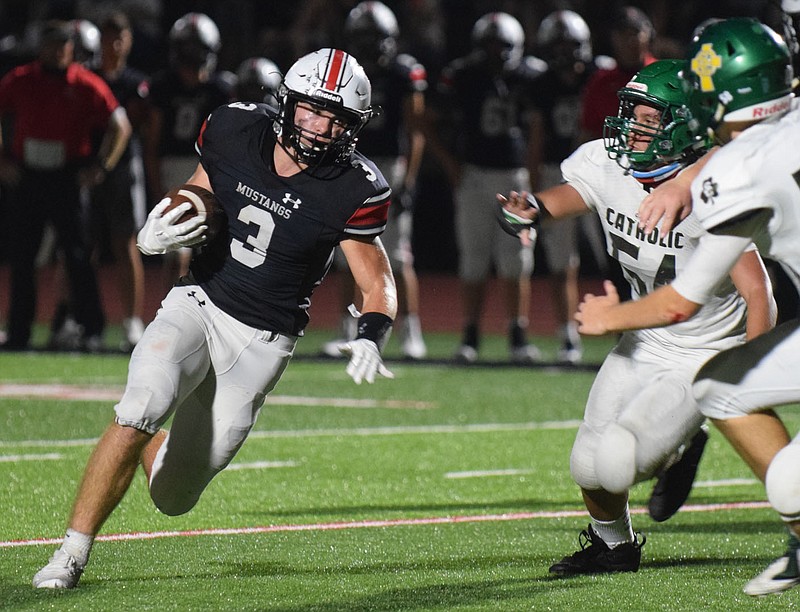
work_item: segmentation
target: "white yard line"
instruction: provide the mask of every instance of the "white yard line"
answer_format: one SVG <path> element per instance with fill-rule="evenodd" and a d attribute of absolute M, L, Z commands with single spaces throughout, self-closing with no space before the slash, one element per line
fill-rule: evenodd
<path fill-rule="evenodd" d="M 730 486 L 747 486 L 756 484 L 760 484 L 760 480 L 753 478 L 731 478 L 729 479 L 698 481 L 694 482 L 693 486 L 694 488 L 703 487 L 708 488 Z"/>
<path fill-rule="evenodd" d="M 46 453 L 42 454 L 31 454 L 9 455 L 0 455 L 0 463 L 11 463 L 27 461 L 62 460 L 64 456 L 58 453 Z"/>
<path fill-rule="evenodd" d="M 477 478 L 524 475 L 534 473 L 534 470 L 530 469 L 496 469 L 492 470 L 478 470 L 470 471 L 448 472 L 443 476 L 447 479 L 458 479 Z"/>
<path fill-rule="evenodd" d="M 123 391 L 123 387 L 65 385 L 61 384 L 0 384 L 0 397 L 40 398 L 70 401 L 118 401 Z M 355 398 L 273 395 L 267 397 L 265 404 L 278 405 L 320 407 L 337 407 L 363 409 L 385 408 L 389 409 L 428 410 L 438 407 L 432 402 L 397 400 L 382 400 Z"/>
<path fill-rule="evenodd" d="M 448 433 L 487 433 L 542 430 L 577 429 L 581 421 L 576 420 L 531 422 L 515 423 L 495 423 L 460 425 L 399 426 L 394 427 L 342 428 L 294 430 L 252 431 L 248 438 L 290 438 L 401 435 L 435 434 Z M 90 446 L 97 443 L 97 437 L 88 439 L 0 441 L 0 448 L 57 447 L 71 447 Z"/>
<path fill-rule="evenodd" d="M 263 469 L 285 468 L 288 467 L 296 467 L 300 465 L 299 462 L 293 461 L 254 461 L 256 462 L 240 463 L 232 463 L 225 468 L 225 472 L 232 471 Z"/>

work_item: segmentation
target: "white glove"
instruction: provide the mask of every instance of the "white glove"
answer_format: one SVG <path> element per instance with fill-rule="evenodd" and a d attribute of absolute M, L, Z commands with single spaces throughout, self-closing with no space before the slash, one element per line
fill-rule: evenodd
<path fill-rule="evenodd" d="M 154 255 L 176 250 L 182 247 L 189 247 L 200 243 L 206 240 L 204 234 L 207 228 L 205 223 L 206 217 L 204 212 L 182 223 L 174 224 L 178 218 L 192 207 L 191 203 L 185 202 L 162 216 L 163 211 L 171 203 L 171 198 L 163 198 L 153 209 L 149 214 L 145 224 L 139 232 L 137 238 L 137 246 L 144 255 Z"/>
<path fill-rule="evenodd" d="M 387 378 L 394 378 L 393 373 L 386 368 L 382 361 L 381 355 L 377 345 L 372 341 L 364 338 L 338 344 L 338 349 L 344 355 L 350 355 L 350 360 L 346 369 L 347 374 L 351 376 L 357 385 L 364 380 L 370 384 L 374 382 L 377 373 Z"/>

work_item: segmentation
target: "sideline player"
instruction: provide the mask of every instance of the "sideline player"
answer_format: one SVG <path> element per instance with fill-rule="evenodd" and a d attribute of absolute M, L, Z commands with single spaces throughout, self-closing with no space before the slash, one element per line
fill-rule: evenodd
<path fill-rule="evenodd" d="M 587 24 L 578 13 L 568 10 L 557 10 L 547 15 L 540 23 L 536 38 L 540 56 L 547 62 L 547 70 L 539 79 L 534 92 L 534 109 L 530 115 L 531 149 L 534 160 L 530 184 L 537 191 L 559 184 L 561 180 L 560 163 L 574 151 L 580 142 L 580 110 L 583 89 L 590 78 L 600 67 L 608 65 L 612 60 L 606 56 L 593 57 L 591 42 L 591 33 Z M 554 220 L 539 229 L 538 238 L 544 254 L 552 284 L 552 303 L 554 307 L 560 345 L 557 356 L 559 362 L 578 363 L 582 358 L 582 344 L 574 317 L 580 297 L 578 281 L 581 262 L 579 240 L 584 236 L 601 267 L 607 267 L 603 236 L 596 216 L 585 216 Z"/>
<path fill-rule="evenodd" d="M 80 486 L 63 544 L 32 581 L 37 588 L 75 588 L 87 562 L 95 536 L 125 494 L 140 462 L 147 476 L 151 498 L 160 512 L 176 516 L 190 511 L 215 475 L 227 466 L 246 439 L 269 392 L 276 386 L 309 319 L 310 295 L 325 276 L 336 244 L 343 249 L 364 301 L 358 336 L 344 347 L 351 357 L 346 370 L 356 383 L 373 382 L 377 374 L 392 377 L 379 356 L 396 312 L 396 291 L 388 259 L 378 237 L 385 227 L 391 189 L 375 165 L 355 150 L 355 139 L 372 114 L 369 79 L 354 58 L 343 51 L 325 48 L 302 57 L 288 70 L 281 88 L 279 111 L 263 104 L 237 102 L 217 108 L 204 123 L 196 144 L 202 160 L 188 182 L 213 190 L 228 219 L 228 233 L 195 252 L 189 275 L 171 290 L 131 356 L 127 386 L 115 410 L 117 416 L 94 449 Z M 161 216 L 169 200 L 165 199 L 155 207 L 138 236 L 142 252 L 156 254 L 199 243 L 205 228 L 203 215 L 176 225 L 175 220 L 190 206 L 186 203 Z M 160 428 L 174 414 L 169 434 Z"/>
<path fill-rule="evenodd" d="M 624 334 L 604 362 L 590 391 L 583 420 L 572 449 L 570 468 L 590 515 L 592 524 L 580 535 L 581 550 L 555 563 L 549 570 L 560 576 L 619 571 L 638 571 L 642 546 L 633 532 L 628 505 L 628 490 L 636 483 L 660 475 L 649 504 L 650 515 L 658 522 L 669 519 L 687 499 L 708 434 L 700 428 L 704 418 L 691 398 L 691 382 L 702 364 L 721 350 L 739 345 L 773 327 L 774 307 L 768 277 L 756 250 L 746 252 L 696 320 L 664 329 L 648 329 Z M 620 92 L 619 116 L 607 118 L 604 140 L 594 140 L 582 146 L 561 165 L 565 183 L 534 195 L 544 213 L 557 217 L 594 210 L 601 219 L 610 255 L 619 261 L 634 296 L 639 299 L 673 277 L 685 267 L 697 243 L 688 236 L 697 226 L 692 216 L 670 234 L 646 236 L 636 230 L 635 213 L 650 186 L 669 179 L 703 154 L 707 140 L 695 137 L 688 126 L 684 94 L 678 72 L 684 64 L 678 60 L 661 60 L 644 67 Z M 514 193 L 506 209 L 534 216 L 523 197 Z"/>
<path fill-rule="evenodd" d="M 683 72 L 697 94 L 691 108 L 700 130 L 711 129 L 721 147 L 709 160 L 691 184 L 693 213 L 703 225 L 698 248 L 684 271 L 673 282 L 636 303 L 619 304 L 609 286 L 605 296 L 586 296 L 578 316 L 582 332 L 593 335 L 648 326 L 668 325 L 676 321 L 693 322 L 708 302 L 712 290 L 752 239 L 765 256 L 780 263 L 798 285 L 800 262 L 797 247 L 800 230 L 800 187 L 800 152 L 795 145 L 800 137 L 800 114 L 793 102 L 791 57 L 785 44 L 773 30 L 754 19 L 736 18 L 709 24 L 692 44 Z M 744 586 L 746 594 L 757 595 L 779 592 L 800 583 L 800 481 L 799 475 L 800 439 L 790 440 L 788 432 L 772 407 L 800 401 L 797 373 L 800 368 L 800 324 L 794 318 L 746 345 L 722 352 L 706 364 L 698 374 L 692 389 L 702 412 L 711 420 L 765 485 L 769 501 L 788 526 L 789 539 L 786 553 Z"/>
<path fill-rule="evenodd" d="M 156 203 L 163 193 L 181 184 L 191 173 L 196 163 L 194 144 L 200 126 L 213 109 L 234 100 L 233 86 L 216 68 L 218 52 L 222 43 L 216 23 L 204 13 L 190 12 L 177 19 L 169 31 L 169 67 L 152 75 L 150 86 L 151 115 L 143 134 L 143 157 L 150 201 Z M 165 287 L 169 286 L 181 275 L 186 273 L 191 253 L 189 248 L 168 254 L 164 261 Z"/>
<path fill-rule="evenodd" d="M 537 79 L 547 67 L 540 58 L 524 55 L 525 32 L 517 19 L 505 12 L 492 12 L 479 17 L 472 29 L 472 52 L 454 60 L 443 69 L 428 119 L 428 139 L 430 151 L 439 159 L 453 187 L 456 207 L 455 225 L 458 248 L 463 324 L 461 343 L 455 353 L 455 359 L 471 364 L 478 360 L 481 336 L 480 326 L 490 274 L 495 273 L 499 279 L 508 323 L 509 360 L 520 363 L 531 363 L 541 359 L 540 350 L 527 340 L 533 258 L 533 245 L 522 245 L 503 233 L 494 220 L 493 200 L 496 193 L 513 185 L 518 192 L 530 188 L 531 139 L 527 138 L 525 117 L 532 107 Z"/>
<path fill-rule="evenodd" d="M 144 329 L 143 315 L 144 305 L 145 279 L 142 256 L 136 247 L 136 234 L 143 224 L 146 216 L 146 194 L 144 172 L 139 134 L 148 121 L 149 111 L 147 100 L 149 89 L 147 76 L 127 63 L 133 43 L 132 27 L 126 15 L 120 12 L 112 12 L 102 22 L 100 28 L 100 47 L 99 62 L 93 67 L 95 72 L 106 81 L 119 102 L 126 110 L 134 130 L 129 143 L 119 163 L 92 192 L 93 213 L 95 217 L 95 240 L 106 235 L 116 264 L 115 272 L 120 301 L 123 311 L 123 338 L 121 348 L 130 351 L 140 339 Z"/>
<path fill-rule="evenodd" d="M 383 2 L 369 1 L 357 4 L 349 13 L 344 28 L 349 51 L 359 58 L 372 83 L 373 103 L 382 110 L 366 127 L 359 138 L 358 149 L 374 161 L 392 186 L 393 195 L 387 230 L 382 238 L 398 283 L 398 317 L 401 321 L 400 328 L 401 354 L 408 359 L 423 359 L 427 354 L 427 347 L 424 341 L 419 313 L 419 284 L 413 261 L 412 240 L 416 184 L 425 144 L 421 123 L 425 112 L 425 92 L 427 88 L 426 69 L 411 55 L 398 52 L 399 27 L 394 13 Z M 354 292 L 352 279 L 338 249 L 333 264 L 343 272 L 340 281 L 340 307 L 342 311 L 339 338 L 325 343 L 321 349 L 329 356 L 340 356 L 338 345 L 355 336 L 355 320 L 349 311 Z"/>

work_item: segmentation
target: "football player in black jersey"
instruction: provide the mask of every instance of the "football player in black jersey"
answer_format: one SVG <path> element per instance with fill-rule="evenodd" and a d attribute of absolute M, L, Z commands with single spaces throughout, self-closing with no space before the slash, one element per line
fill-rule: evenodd
<path fill-rule="evenodd" d="M 201 160 L 189 182 L 213 191 L 228 220 L 228 229 L 204 245 L 205 216 L 174 223 L 190 206 L 184 202 L 162 216 L 170 201 L 166 198 L 155 207 L 138 236 L 140 250 L 147 254 L 163 253 L 187 246 L 197 246 L 189 275 L 171 290 L 131 356 L 128 381 L 114 420 L 95 448 L 80 486 L 64 542 L 32 582 L 36 588 L 75 588 L 86 564 L 95 535 L 127 491 L 139 462 L 147 474 L 151 498 L 162 513 L 176 515 L 190 511 L 211 479 L 230 462 L 249 434 L 267 394 L 274 388 L 292 356 L 295 344 L 308 322 L 312 293 L 328 271 L 334 248 L 340 244 L 361 293 L 362 310 L 357 337 L 340 348 L 351 357 L 346 370 L 356 383 L 373 382 L 377 374 L 391 377 L 379 354 L 396 313 L 396 289 L 388 258 L 378 237 L 386 225 L 391 190 L 375 164 L 354 150 L 357 136 L 372 114 L 369 79 L 354 58 L 341 50 L 321 49 L 299 59 L 284 77 L 278 110 L 263 104 L 238 102 L 217 108 L 204 124 L 196 143 Z M 172 414 L 174 418 L 169 433 L 160 429 Z"/>
<path fill-rule="evenodd" d="M 358 149 L 376 163 L 389 181 L 394 195 L 387 230 L 382 238 L 395 274 L 400 280 L 398 284 L 398 316 L 401 320 L 400 329 L 401 353 L 406 359 L 423 359 L 428 353 L 422 334 L 419 313 L 419 286 L 413 260 L 412 243 L 414 192 L 424 149 L 424 137 L 421 125 L 424 114 L 427 77 L 425 68 L 411 55 L 398 52 L 399 27 L 394 13 L 383 2 L 367 1 L 358 4 L 351 10 L 345 22 L 345 34 L 348 40 L 348 50 L 359 59 L 371 82 L 373 103 L 381 108 L 381 112 L 365 128 L 359 140 Z M 345 272 L 341 277 L 340 294 L 342 315 L 339 338 L 352 339 L 355 335 L 355 320 L 348 309 L 354 294 L 353 282 L 340 251 L 336 252 L 334 266 Z M 323 344 L 323 352 L 330 356 L 339 356 L 338 339 Z"/>
<path fill-rule="evenodd" d="M 119 163 L 92 192 L 92 206 L 94 239 L 99 240 L 101 236 L 107 236 L 116 267 L 117 286 L 123 311 L 123 337 L 121 349 L 131 350 L 143 334 L 144 270 L 142 257 L 136 246 L 136 234 L 145 221 L 147 204 L 141 146 L 139 135 L 148 121 L 150 108 L 148 103 L 149 85 L 147 76 L 126 63 L 133 43 L 132 27 L 126 15 L 120 12 L 114 12 L 107 16 L 100 25 L 100 47 L 99 60 L 93 67 L 94 71 L 106 80 L 121 105 L 125 107 L 134 130 L 128 146 Z"/>
<path fill-rule="evenodd" d="M 164 192 L 181 184 L 192 172 L 196 163 L 194 144 L 200 126 L 213 109 L 234 100 L 233 84 L 216 67 L 218 53 L 221 47 L 221 37 L 216 23 L 206 14 L 194 12 L 183 15 L 173 24 L 169 33 L 169 67 L 153 74 L 150 85 L 151 117 L 143 133 L 143 153 L 150 203 L 156 203 Z M 189 250 L 180 250 L 165 258 L 165 284 L 168 288 L 177 277 L 186 272 L 191 254 Z"/>
<path fill-rule="evenodd" d="M 439 129 L 429 131 L 428 143 L 432 153 L 438 157 L 454 188 L 456 237 L 459 251 L 459 275 L 461 283 L 464 324 L 463 339 L 454 357 L 469 364 L 478 358 L 480 322 L 488 280 L 493 271 L 500 280 L 508 326 L 509 354 L 512 361 L 525 363 L 539 360 L 540 354 L 536 347 L 527 343 L 526 334 L 530 296 L 530 278 L 533 268 L 533 247 L 522 246 L 500 230 L 493 218 L 494 189 L 507 190 L 508 184 L 529 185 L 530 175 L 526 116 L 537 78 L 547 66 L 541 59 L 523 55 L 525 33 L 519 21 L 507 12 L 487 13 L 475 22 L 472 32 L 473 51 L 468 55 L 451 62 L 442 72 L 429 123 Z"/>
<path fill-rule="evenodd" d="M 580 122 L 581 94 L 586 82 L 599 66 L 607 66 L 612 60 L 606 56 L 593 57 L 590 27 L 579 14 L 570 10 L 557 10 L 547 15 L 540 23 L 536 38 L 540 57 L 547 62 L 547 70 L 541 77 L 533 93 L 534 110 L 531 114 L 531 148 L 534 158 L 531 180 L 534 189 L 546 189 L 562 182 L 560 163 L 569 156 L 580 143 Z M 597 261 L 604 265 L 606 260 L 603 233 L 595 216 L 585 216 L 557 219 L 540 226 L 538 233 L 552 283 L 552 301 L 554 306 L 560 344 L 557 356 L 559 362 L 576 363 L 582 359 L 582 343 L 573 316 L 576 311 L 579 298 L 578 278 L 580 267 L 579 238 L 583 237 L 587 240 Z"/>

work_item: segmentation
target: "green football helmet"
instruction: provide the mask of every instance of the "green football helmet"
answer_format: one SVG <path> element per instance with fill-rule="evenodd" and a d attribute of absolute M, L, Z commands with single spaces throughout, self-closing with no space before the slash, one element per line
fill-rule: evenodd
<path fill-rule="evenodd" d="M 617 116 L 607 117 L 604 123 L 604 144 L 610 158 L 615 160 L 625 171 L 646 184 L 665 180 L 693 161 L 707 149 L 709 142 L 705 136 L 700 136 L 687 105 L 687 95 L 679 73 L 684 64 L 682 60 L 658 60 L 641 69 L 618 93 L 620 104 Z M 639 105 L 645 105 L 662 112 L 658 125 L 639 123 L 634 116 L 634 108 Z M 650 141 L 645 150 L 635 150 L 632 145 L 634 140 Z"/>
<path fill-rule="evenodd" d="M 791 56 L 787 46 L 775 31 L 753 18 L 731 18 L 710 23 L 693 40 L 690 46 L 682 75 L 690 86 L 689 105 L 699 130 L 706 130 L 720 143 L 728 142 L 732 129 L 744 129 L 750 124 L 784 113 L 790 109 L 792 97 L 793 73 Z"/>

